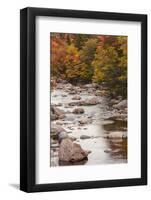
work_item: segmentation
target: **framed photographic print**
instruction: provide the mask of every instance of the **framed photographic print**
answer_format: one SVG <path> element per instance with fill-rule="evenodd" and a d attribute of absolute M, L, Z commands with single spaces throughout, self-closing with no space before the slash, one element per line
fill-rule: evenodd
<path fill-rule="evenodd" d="M 139 185 L 147 185 L 147 16 L 142 14 L 133 14 L 70 10 L 39 8 L 26 8 L 21 10 L 20 15 L 20 134 L 20 189 L 27 192 L 33 192 L 78 189 L 112 187 Z"/>

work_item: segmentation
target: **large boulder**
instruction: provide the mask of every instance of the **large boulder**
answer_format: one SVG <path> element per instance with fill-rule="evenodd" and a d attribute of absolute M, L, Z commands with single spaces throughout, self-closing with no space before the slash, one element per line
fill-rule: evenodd
<path fill-rule="evenodd" d="M 90 152 L 88 151 L 83 150 L 79 144 L 73 142 L 71 139 L 67 138 L 65 139 L 63 139 L 60 145 L 58 154 L 59 158 L 60 161 L 71 162 L 78 162 L 87 158 L 87 157 Z"/>
<path fill-rule="evenodd" d="M 82 108 L 75 108 L 72 112 L 75 114 L 83 114 L 84 113 L 84 109 Z"/>

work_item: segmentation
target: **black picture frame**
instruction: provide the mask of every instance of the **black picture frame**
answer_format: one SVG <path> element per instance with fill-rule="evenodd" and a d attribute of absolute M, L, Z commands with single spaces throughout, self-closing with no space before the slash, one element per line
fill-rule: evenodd
<path fill-rule="evenodd" d="M 114 13 L 108 12 L 100 12 L 77 10 L 52 9 L 46 8 L 35 8 L 29 7 L 27 8 L 21 9 L 20 14 L 20 190 L 27 192 L 36 192 L 53 191 L 62 190 L 85 189 L 94 188 L 117 187 L 125 186 L 142 185 L 147 185 L 147 15 L 139 14 Z M 77 18 L 92 19 L 115 20 L 135 22 L 141 22 L 141 90 L 141 157 L 141 178 L 124 179 L 116 180 L 108 180 L 90 181 L 80 182 L 40 184 L 36 184 L 35 179 L 36 169 L 35 156 L 36 152 L 35 147 L 36 143 L 35 142 L 36 133 L 35 124 L 35 115 L 36 107 L 35 109 L 36 96 L 35 92 L 36 84 L 36 78 L 35 74 L 36 70 L 35 59 L 35 20 L 37 16 L 49 16 L 60 17 Z"/>

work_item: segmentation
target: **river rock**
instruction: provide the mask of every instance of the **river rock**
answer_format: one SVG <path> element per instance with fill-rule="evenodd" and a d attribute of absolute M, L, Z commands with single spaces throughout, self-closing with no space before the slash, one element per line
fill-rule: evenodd
<path fill-rule="evenodd" d="M 64 111 L 60 109 L 53 106 L 52 105 L 52 109 L 51 107 L 53 113 L 57 115 L 61 115 L 64 114 Z"/>
<path fill-rule="evenodd" d="M 92 138 L 90 136 L 86 135 L 82 135 L 81 134 L 80 139 L 87 139 Z"/>
<path fill-rule="evenodd" d="M 86 104 L 86 103 L 83 99 L 83 101 L 70 102 L 69 101 L 68 106 L 81 106 Z"/>
<path fill-rule="evenodd" d="M 59 148 L 59 144 L 57 143 L 51 143 L 50 147 L 52 148 L 50 149 L 54 149 Z"/>
<path fill-rule="evenodd" d="M 67 95 L 65 94 L 60 95 L 63 97 L 67 97 Z"/>
<path fill-rule="evenodd" d="M 102 95 L 102 91 L 100 90 L 96 90 L 95 95 L 97 96 L 101 96 Z"/>
<path fill-rule="evenodd" d="M 71 136 L 68 138 L 72 141 L 76 141 L 78 139 L 76 137 L 72 136 Z"/>
<path fill-rule="evenodd" d="M 120 102 L 122 100 L 122 96 L 117 96 L 117 98 Z"/>
<path fill-rule="evenodd" d="M 58 135 L 58 137 L 59 143 L 63 140 L 63 139 L 68 138 L 68 134 L 64 131 L 62 133 L 61 131 Z"/>
<path fill-rule="evenodd" d="M 66 89 L 72 89 L 72 87 L 73 87 L 71 83 L 66 84 L 64 85 Z"/>
<path fill-rule="evenodd" d="M 51 135 L 55 135 L 58 136 L 58 134 L 62 132 L 66 132 L 65 129 L 60 126 L 55 124 L 51 124 Z"/>
<path fill-rule="evenodd" d="M 127 113 L 124 114 L 124 113 L 119 114 L 121 113 L 116 113 L 114 114 L 108 119 L 112 120 L 125 121 L 127 121 Z"/>
<path fill-rule="evenodd" d="M 84 109 L 82 108 L 75 108 L 73 111 L 74 114 L 83 114 L 84 113 Z"/>
<path fill-rule="evenodd" d="M 72 100 L 80 100 L 82 98 L 78 95 L 74 96 L 73 96 Z"/>
<path fill-rule="evenodd" d="M 85 117 L 83 119 L 82 117 L 79 121 L 79 123 L 83 125 L 84 124 L 86 124 L 90 122 L 90 119 L 89 119 Z"/>
<path fill-rule="evenodd" d="M 59 158 L 60 161 L 71 162 L 78 162 L 82 160 L 87 158 L 87 157 L 90 152 L 83 150 L 79 144 L 75 143 L 68 138 L 64 139 L 63 139 L 60 145 L 58 154 Z"/>
<path fill-rule="evenodd" d="M 84 87 L 82 88 L 93 88 L 93 84 L 86 84 L 82 86 Z"/>
<path fill-rule="evenodd" d="M 51 115 L 50 119 L 53 120 L 57 120 L 58 119 L 58 115 L 54 114 L 51 113 Z"/>
<path fill-rule="evenodd" d="M 85 102 L 86 105 L 95 105 L 99 103 L 99 102 L 98 98 L 94 97 L 90 99 L 87 99 Z"/>
<path fill-rule="evenodd" d="M 93 88 L 88 88 L 87 91 L 87 92 L 91 94 L 97 89 Z"/>
<path fill-rule="evenodd" d="M 95 95 L 97 96 L 101 96 L 104 97 L 108 96 L 108 94 L 107 90 L 106 90 L 100 89 L 102 90 L 96 91 Z"/>
<path fill-rule="evenodd" d="M 111 99 L 109 103 L 111 105 L 118 104 L 119 102 L 119 100 L 115 99 Z"/>
<path fill-rule="evenodd" d="M 56 106 L 51 106 L 51 116 L 53 116 L 53 120 L 55 117 L 53 115 L 55 115 L 57 119 L 63 119 L 65 116 L 65 112 L 64 111 L 60 109 L 55 107 Z"/>
<path fill-rule="evenodd" d="M 84 106 L 93 105 L 97 105 L 99 102 L 98 98 L 94 97 L 93 98 L 79 101 L 73 102 L 68 103 L 69 106 Z"/>
<path fill-rule="evenodd" d="M 122 100 L 120 103 L 113 105 L 113 107 L 119 109 L 123 109 L 127 108 L 127 100 Z"/>
<path fill-rule="evenodd" d="M 56 124 L 59 125 L 63 125 L 65 123 L 62 121 L 57 121 Z"/>
<path fill-rule="evenodd" d="M 73 90 L 68 93 L 71 95 L 73 95 L 77 93 L 75 90 Z"/>
<path fill-rule="evenodd" d="M 57 84 L 56 89 L 61 89 L 59 90 L 63 89 L 63 85 L 61 84 Z"/>
<path fill-rule="evenodd" d="M 62 103 L 59 103 L 55 104 L 51 104 L 51 106 L 61 107 L 63 104 Z"/>

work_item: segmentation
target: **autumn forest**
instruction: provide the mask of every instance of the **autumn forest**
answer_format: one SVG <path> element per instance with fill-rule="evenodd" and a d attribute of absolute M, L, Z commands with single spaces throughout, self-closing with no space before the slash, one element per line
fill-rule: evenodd
<path fill-rule="evenodd" d="M 125 98 L 127 95 L 127 36 L 119 36 L 97 35 L 78 34 L 56 33 L 51 33 L 51 63 L 53 67 L 51 69 L 51 73 L 54 78 L 60 78 L 65 80 L 73 84 L 79 84 L 94 83 L 103 84 L 106 86 L 109 93 L 114 96 L 119 94 Z"/>

